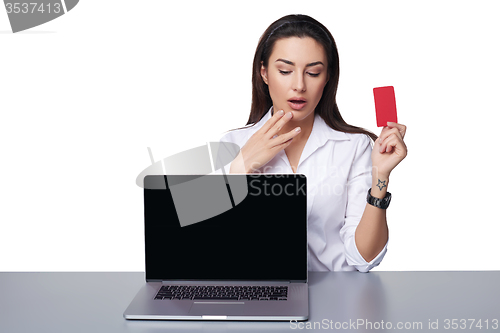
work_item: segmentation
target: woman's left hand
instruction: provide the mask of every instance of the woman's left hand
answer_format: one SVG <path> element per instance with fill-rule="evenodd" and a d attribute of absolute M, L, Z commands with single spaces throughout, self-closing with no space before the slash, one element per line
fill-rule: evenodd
<path fill-rule="evenodd" d="M 383 177 L 388 178 L 391 172 L 407 155 L 407 148 L 403 140 L 406 132 L 406 126 L 404 125 L 392 122 L 388 122 L 386 127 L 383 128 L 379 138 L 375 141 L 371 157 L 374 170 L 374 172 L 378 172 L 378 177 Z"/>

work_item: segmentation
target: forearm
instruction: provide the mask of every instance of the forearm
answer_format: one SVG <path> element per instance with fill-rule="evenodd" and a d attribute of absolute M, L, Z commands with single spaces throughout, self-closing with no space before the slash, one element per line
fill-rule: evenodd
<path fill-rule="evenodd" d="M 249 162 L 244 160 L 242 151 L 240 151 L 238 155 L 235 157 L 230 166 L 229 173 L 234 174 L 232 173 L 239 174 L 251 174 L 257 172 L 261 165 L 257 162 Z"/>
<path fill-rule="evenodd" d="M 359 224 L 356 229 L 355 236 L 356 247 L 363 258 L 368 262 L 374 259 L 384 247 L 388 239 L 388 229 L 386 217 L 386 210 L 375 207 L 367 203 L 363 214 Z M 387 187 L 389 182 L 389 178 L 384 176 L 372 177 L 372 184 L 371 195 L 378 198 L 384 198 L 387 192 Z"/>
<path fill-rule="evenodd" d="M 240 150 L 240 152 L 232 162 L 230 166 L 230 170 L 229 173 L 234 174 L 232 173 L 241 174 L 246 174 L 251 173 L 251 170 L 245 168 L 245 165 L 243 157 Z"/>

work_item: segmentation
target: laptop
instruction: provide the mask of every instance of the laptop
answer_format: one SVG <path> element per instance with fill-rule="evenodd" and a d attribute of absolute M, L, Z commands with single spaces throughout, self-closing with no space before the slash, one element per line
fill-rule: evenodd
<path fill-rule="evenodd" d="M 207 175 L 152 175 L 144 177 L 145 247 L 145 283 L 123 314 L 126 319 L 159 320 L 239 320 L 274 321 L 307 320 L 309 315 L 307 273 L 307 231 L 306 176 L 299 174 L 276 174 L 222 175 L 211 174 Z"/>

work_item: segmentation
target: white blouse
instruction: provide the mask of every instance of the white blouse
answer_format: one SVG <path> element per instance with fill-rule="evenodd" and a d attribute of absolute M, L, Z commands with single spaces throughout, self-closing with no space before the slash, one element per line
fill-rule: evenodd
<path fill-rule="evenodd" d="M 372 148 L 370 138 L 363 134 L 352 134 L 336 131 L 329 127 L 320 116 L 315 115 L 313 127 L 302 153 L 297 169 L 297 173 L 304 174 L 307 178 L 308 253 L 308 270 L 313 271 L 354 271 L 367 272 L 381 262 L 387 250 L 387 243 L 379 254 L 370 262 L 366 262 L 357 249 L 355 241 L 355 230 L 360 221 L 366 205 L 366 194 L 372 183 L 371 166 L 371 154 Z M 243 147 L 249 138 L 271 118 L 272 106 L 265 116 L 255 125 L 228 132 L 219 141 L 231 142 Z M 284 150 L 282 150 L 258 171 L 264 173 L 294 173 Z M 229 173 L 230 164 L 224 168 Z"/>

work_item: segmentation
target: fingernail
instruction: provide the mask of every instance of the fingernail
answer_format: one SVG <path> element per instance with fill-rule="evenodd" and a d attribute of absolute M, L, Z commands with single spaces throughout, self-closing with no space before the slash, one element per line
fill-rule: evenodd
<path fill-rule="evenodd" d="M 287 113 L 287 117 L 290 118 L 292 118 L 292 114 L 293 116 L 292 112 L 288 112 L 290 113 Z"/>
<path fill-rule="evenodd" d="M 298 126 L 295 130 L 296 132 L 300 132 L 301 130 L 300 126 L 299 128 Z"/>
<path fill-rule="evenodd" d="M 285 113 L 283 112 L 285 111 L 281 110 L 277 112 L 279 113 L 278 114 L 281 116 Z"/>

